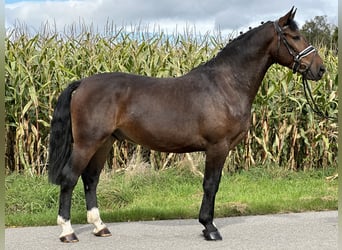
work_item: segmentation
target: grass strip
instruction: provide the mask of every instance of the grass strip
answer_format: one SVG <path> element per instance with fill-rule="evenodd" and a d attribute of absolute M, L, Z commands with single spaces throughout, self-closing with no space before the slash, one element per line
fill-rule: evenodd
<path fill-rule="evenodd" d="M 327 181 L 326 177 L 335 174 L 336 168 L 294 172 L 285 170 L 281 168 L 264 168 L 254 167 L 249 170 L 233 174 L 223 173 L 220 187 L 216 200 L 215 217 L 310 211 L 329 210 L 335 210 L 338 206 L 338 198 L 337 194 L 338 184 L 337 180 Z M 135 172 L 129 172 L 118 174 L 102 174 L 98 190 L 99 205 L 102 217 L 105 222 L 191 218 L 197 218 L 202 198 L 202 178 L 193 174 L 190 170 L 186 170 L 179 168 L 172 168 L 161 171 L 156 171 L 149 168 Z M 49 184 L 46 176 L 32 176 L 14 174 L 6 177 L 5 182 L 6 189 L 5 222 L 7 227 L 55 225 L 58 208 L 59 187 Z M 86 223 L 86 212 L 82 181 L 78 182 L 73 195 L 72 212 L 72 223 Z"/>

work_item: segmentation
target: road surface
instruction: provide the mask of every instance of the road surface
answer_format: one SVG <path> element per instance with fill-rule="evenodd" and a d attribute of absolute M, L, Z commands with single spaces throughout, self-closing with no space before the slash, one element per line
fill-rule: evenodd
<path fill-rule="evenodd" d="M 76 243 L 61 243 L 58 238 L 61 231 L 60 226 L 13 228 L 5 228 L 5 249 L 11 250 L 70 249 L 92 250 L 99 249 L 160 249 L 165 250 L 198 249 L 232 249 L 237 250 L 241 249 L 264 250 L 272 249 L 277 250 L 305 249 L 316 250 L 337 250 L 338 220 L 338 211 L 328 211 L 324 212 L 294 213 L 257 216 L 250 216 L 223 218 L 215 219 L 224 241 L 210 242 L 205 241 L 201 233 L 202 227 L 197 220 L 178 220 L 148 221 L 107 224 L 113 235 L 104 239 L 91 235 L 92 225 L 74 225 L 74 229 L 80 241 Z"/>

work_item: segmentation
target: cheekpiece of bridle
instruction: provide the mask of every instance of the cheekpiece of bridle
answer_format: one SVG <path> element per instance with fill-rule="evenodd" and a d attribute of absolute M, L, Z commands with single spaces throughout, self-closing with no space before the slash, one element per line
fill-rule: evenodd
<path fill-rule="evenodd" d="M 277 31 L 278 37 L 278 51 L 280 46 L 280 42 L 281 40 L 287 49 L 290 55 L 294 56 L 293 57 L 294 62 L 292 67 L 293 73 L 299 72 L 300 73 L 304 76 L 306 75 L 310 68 L 312 64 L 313 60 L 313 57 L 309 65 L 305 65 L 301 63 L 301 60 L 312 53 L 317 53 L 316 49 L 311 45 L 310 45 L 299 53 L 295 51 L 291 45 L 288 42 L 284 34 L 284 33 L 283 29 L 279 26 L 278 21 L 275 21 L 274 24 L 275 30 Z M 301 68 L 302 64 L 305 67 Z"/>

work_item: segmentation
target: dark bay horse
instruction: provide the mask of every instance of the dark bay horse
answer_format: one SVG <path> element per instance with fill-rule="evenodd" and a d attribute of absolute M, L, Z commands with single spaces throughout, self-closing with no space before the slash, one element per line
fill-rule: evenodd
<path fill-rule="evenodd" d="M 49 179 L 52 183 L 60 185 L 59 209 L 57 223 L 62 226 L 61 242 L 74 242 L 78 240 L 71 226 L 70 218 L 71 198 L 73 190 L 80 176 L 84 184 L 87 211 L 87 220 L 95 226 L 94 232 L 95 236 L 110 236 L 110 232 L 99 216 L 96 193 L 99 176 L 114 140 L 127 140 L 157 151 L 180 153 L 198 151 L 204 151 L 206 155 L 203 185 L 204 194 L 198 220 L 204 227 L 203 233 L 206 240 L 222 240 L 221 235 L 213 223 L 215 198 L 219 185 L 223 166 L 229 150 L 239 143 L 249 129 L 252 103 L 268 69 L 272 64 L 277 63 L 287 67 L 311 80 L 320 80 L 325 71 L 322 60 L 314 47 L 310 46 L 300 33 L 294 19 L 296 10 L 292 8 L 288 13 L 274 22 L 270 21 L 242 35 L 227 45 L 216 57 L 181 77 L 160 79 L 121 73 L 102 73 L 71 83 L 59 96 L 52 119 L 49 152 Z"/>

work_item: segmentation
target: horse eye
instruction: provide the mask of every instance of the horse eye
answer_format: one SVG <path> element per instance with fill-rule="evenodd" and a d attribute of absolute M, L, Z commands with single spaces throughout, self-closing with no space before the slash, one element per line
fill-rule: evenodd
<path fill-rule="evenodd" d="M 292 37 L 294 40 L 300 40 L 300 36 L 296 35 Z"/>

